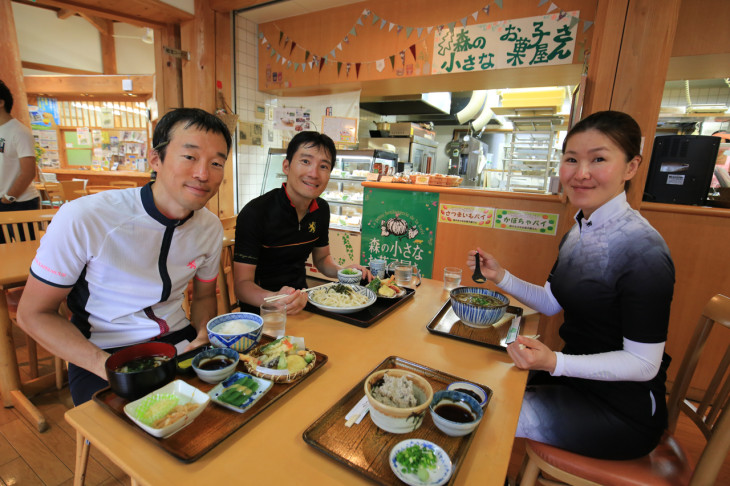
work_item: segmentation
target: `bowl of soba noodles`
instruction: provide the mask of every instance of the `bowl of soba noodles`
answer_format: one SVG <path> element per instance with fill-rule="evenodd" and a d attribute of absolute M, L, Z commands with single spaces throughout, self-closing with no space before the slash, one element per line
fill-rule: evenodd
<path fill-rule="evenodd" d="M 466 325 L 472 327 L 487 327 L 496 323 L 504 316 L 509 300 L 506 296 L 498 292 L 478 287 L 457 287 L 450 292 L 450 296 L 452 308 L 459 319 Z"/>
<path fill-rule="evenodd" d="M 365 287 L 357 285 L 336 283 L 338 284 L 326 285 L 308 292 L 308 301 L 317 308 L 331 312 L 343 314 L 353 313 L 366 308 L 375 303 L 377 297 L 373 291 Z"/>

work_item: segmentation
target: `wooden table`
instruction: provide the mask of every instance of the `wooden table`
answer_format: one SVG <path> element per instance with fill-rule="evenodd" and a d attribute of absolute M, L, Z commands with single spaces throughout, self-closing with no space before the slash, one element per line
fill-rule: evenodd
<path fill-rule="evenodd" d="M 371 484 L 365 477 L 306 444 L 301 434 L 376 366 L 389 356 L 396 356 L 491 387 L 494 393 L 454 484 L 504 485 L 527 376 L 527 372 L 517 369 L 505 352 L 429 333 L 426 326 L 449 296 L 439 281 L 424 279 L 412 299 L 368 328 L 362 328 L 306 312 L 287 318 L 287 334 L 304 337 L 307 346 L 329 356 L 328 363 L 284 398 L 274 404 L 194 463 L 184 464 L 149 441 L 141 440 L 131 426 L 92 401 L 68 411 L 65 419 L 77 430 L 77 452 L 81 451 L 87 439 L 132 478 L 132 483 L 145 485 L 220 484 L 231 482 L 264 482 L 268 484 Z M 539 316 L 534 313 L 524 319 L 526 333 L 534 332 Z M 76 484 L 82 484 L 83 478 L 76 476 Z"/>
<path fill-rule="evenodd" d="M 21 384 L 19 376 L 18 367 L 12 335 L 11 322 L 3 289 L 24 284 L 28 278 L 30 265 L 39 245 L 39 239 L 17 243 L 0 245 L 0 294 L 0 350 L 0 389 L 5 407 L 15 407 L 30 421 L 35 424 L 42 433 L 48 426 L 44 417 L 30 401 L 25 396 L 22 389 L 31 390 L 45 388 L 51 385 L 50 379 L 55 380 L 55 376 L 49 375 Z"/>

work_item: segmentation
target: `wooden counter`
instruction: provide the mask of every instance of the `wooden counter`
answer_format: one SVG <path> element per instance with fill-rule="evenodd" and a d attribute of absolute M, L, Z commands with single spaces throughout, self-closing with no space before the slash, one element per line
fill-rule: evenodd
<path fill-rule="evenodd" d="M 328 355 L 328 363 L 287 396 L 267 409 L 198 460 L 190 464 L 184 464 L 149 441 L 140 439 L 137 430 L 92 401 L 65 413 L 67 421 L 97 448 L 141 485 L 222 484 L 244 478 L 246 483 L 287 484 L 370 484 L 365 477 L 306 444 L 301 434 L 386 357 L 396 356 L 491 387 L 494 393 L 455 480 L 456 485 L 474 484 L 500 486 L 504 484 L 528 372 L 517 369 L 505 352 L 429 333 L 425 327 L 447 299 L 442 282 L 425 279 L 411 300 L 368 328 L 362 328 L 306 312 L 287 317 L 286 334 L 305 337 L 306 346 Z M 534 314 L 527 319 L 527 325 L 536 318 Z"/>
<path fill-rule="evenodd" d="M 124 171 L 100 171 L 76 169 L 53 169 L 45 168 L 42 172 L 56 174 L 58 180 L 85 179 L 89 181 L 87 185 L 109 185 L 109 182 L 116 180 L 135 181 L 139 187 L 150 181 L 150 172 Z"/>

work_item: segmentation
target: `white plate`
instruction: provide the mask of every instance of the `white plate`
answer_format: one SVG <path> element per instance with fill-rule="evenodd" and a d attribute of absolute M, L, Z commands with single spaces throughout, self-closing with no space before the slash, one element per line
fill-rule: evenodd
<path fill-rule="evenodd" d="M 363 286 L 350 284 L 341 284 L 349 287 L 356 292 L 367 296 L 368 300 L 366 303 L 358 306 L 346 307 L 333 307 L 317 303 L 312 300 L 310 291 L 308 293 L 308 300 L 311 304 L 320 309 L 335 313 L 344 314 L 353 313 L 366 308 L 375 303 L 377 298 L 375 293 Z"/>
<path fill-rule="evenodd" d="M 240 413 L 244 412 L 260 399 L 272 386 L 272 382 L 252 375 L 240 372 L 236 372 L 228 378 L 211 389 L 208 393 L 209 397 L 217 404 L 221 406 Z M 218 397 L 223 393 L 224 389 L 248 375 L 259 384 L 258 390 L 241 405 L 237 406 L 221 401 Z"/>
<path fill-rule="evenodd" d="M 420 439 L 407 439 L 396 444 L 390 452 L 389 461 L 390 466 L 395 475 L 402 481 L 412 486 L 440 486 L 448 482 L 453 470 L 451 461 L 448 455 L 442 448 L 432 442 Z M 429 469 L 429 479 L 425 482 L 421 481 L 416 474 L 402 472 L 396 458 L 397 454 L 402 451 L 414 445 L 418 445 L 429 448 L 433 451 L 437 459 L 436 469 Z"/>
<path fill-rule="evenodd" d="M 190 424 L 205 408 L 208 404 L 210 400 L 209 396 L 200 390 L 192 386 L 181 380 L 176 380 L 152 392 L 146 396 L 125 405 L 124 410 L 125 414 L 136 424 L 148 433 L 159 438 L 166 438 Z M 197 408 L 187 415 L 166 427 L 160 428 L 154 428 L 145 424 L 136 418 L 136 410 L 145 398 L 157 394 L 167 394 L 168 392 L 179 397 L 178 405 L 184 405 L 191 402 L 199 404 Z"/>
<path fill-rule="evenodd" d="M 391 300 L 399 298 L 405 295 L 407 291 L 406 292 L 406 288 L 398 286 L 401 290 L 398 292 L 392 297 L 385 296 L 377 293 L 377 297 L 383 299 L 387 299 Z"/>

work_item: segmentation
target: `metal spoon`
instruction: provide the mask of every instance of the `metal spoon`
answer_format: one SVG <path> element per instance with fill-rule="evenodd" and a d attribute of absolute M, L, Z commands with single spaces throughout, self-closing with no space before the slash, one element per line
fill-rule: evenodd
<path fill-rule="evenodd" d="M 475 258 L 475 267 L 474 272 L 471 278 L 475 282 L 480 284 L 485 282 L 487 280 L 486 279 L 482 274 L 480 270 L 480 259 L 478 251 L 474 256 Z"/>

